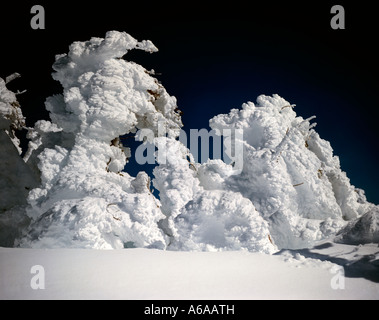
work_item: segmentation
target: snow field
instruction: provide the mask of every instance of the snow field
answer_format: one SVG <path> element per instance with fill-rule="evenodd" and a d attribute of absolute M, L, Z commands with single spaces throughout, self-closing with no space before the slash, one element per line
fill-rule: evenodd
<path fill-rule="evenodd" d="M 0 299 L 151 299 L 156 300 L 209 299 L 340 299 L 379 299 L 379 285 L 361 277 L 344 277 L 343 289 L 333 289 L 332 284 L 336 282 L 337 273 L 333 272 L 334 263 L 306 257 L 299 253 L 290 254 L 286 251 L 279 255 L 268 255 L 260 253 L 242 252 L 178 252 L 149 249 L 103 250 L 73 249 L 28 249 L 0 248 Z M 326 249 L 312 249 L 312 253 L 329 254 L 329 258 L 348 257 L 354 250 L 355 260 L 371 254 L 379 258 L 379 251 L 377 246 L 368 245 L 360 248 L 344 245 L 334 245 Z M 38 273 L 30 273 L 33 265 L 41 265 L 44 270 L 45 289 L 32 290 L 31 283 Z"/>

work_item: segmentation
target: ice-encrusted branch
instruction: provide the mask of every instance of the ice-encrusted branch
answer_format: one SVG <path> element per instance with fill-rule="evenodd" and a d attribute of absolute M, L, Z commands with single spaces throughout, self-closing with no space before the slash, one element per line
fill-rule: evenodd
<path fill-rule="evenodd" d="M 5 82 L 5 84 L 7 84 L 12 81 L 22 76 L 18 73 L 16 72 L 6 77 Z"/>

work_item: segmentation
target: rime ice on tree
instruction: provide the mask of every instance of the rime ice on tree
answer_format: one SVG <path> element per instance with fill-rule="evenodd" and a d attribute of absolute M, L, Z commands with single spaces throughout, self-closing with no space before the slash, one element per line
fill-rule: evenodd
<path fill-rule="evenodd" d="M 31 191 L 28 201 L 31 205 L 27 213 L 33 221 L 25 236 L 19 243 L 23 246 L 46 247 L 60 247 L 121 248 L 129 246 L 164 248 L 166 244 L 162 233 L 157 224 L 163 217 L 159 202 L 151 193 L 147 185 L 143 185 L 143 173 L 134 178 L 122 171 L 127 161 L 129 150 L 120 143 L 119 137 L 145 127 L 157 132 L 158 122 L 163 122 L 171 136 L 175 136 L 182 126 L 180 117 L 176 112 L 176 99 L 168 95 L 165 89 L 141 65 L 121 59 L 130 49 L 139 49 L 149 52 L 154 52 L 158 49 L 149 41 L 139 42 L 127 34 L 113 31 L 107 33 L 105 39 L 94 38 L 86 42 L 75 42 L 70 47 L 69 53 L 56 56 L 53 78 L 59 81 L 63 87 L 63 94 L 49 97 L 46 103 L 52 122 L 40 121 L 28 135 L 32 140 L 28 157 L 28 161 L 32 167 L 37 165 L 41 175 L 41 186 Z"/>
<path fill-rule="evenodd" d="M 314 129 L 315 125 L 310 122 L 314 117 L 306 119 L 296 115 L 293 105 L 276 94 L 271 97 L 262 95 L 258 97 L 256 105 L 250 102 L 243 105 L 241 110 L 234 109 L 227 115 L 219 115 L 210 120 L 210 125 L 213 129 L 240 128 L 244 130 L 245 147 L 244 152 L 244 167 L 241 175 L 227 177 L 224 182 L 225 188 L 237 191 L 252 201 L 260 214 L 269 224 L 272 237 L 280 248 L 294 248 L 311 246 L 315 241 L 332 236 L 349 220 L 354 219 L 371 209 L 373 205 L 367 202 L 364 197 L 359 196 L 362 191 L 352 186 L 345 173 L 341 170 L 338 157 L 333 155 L 333 150 L 328 142 L 320 138 Z M 206 181 L 212 180 L 212 170 L 209 174 L 205 173 Z"/>
<path fill-rule="evenodd" d="M 328 142 L 320 138 L 314 128 L 316 124 L 311 122 L 315 117 L 304 119 L 296 114 L 293 105 L 277 95 L 270 97 L 262 95 L 257 98 L 257 105 L 251 102 L 244 104 L 240 110 L 234 108 L 228 115 L 219 115 L 210 120 L 211 128 L 218 131 L 238 129 L 243 129 L 243 168 L 241 173 L 234 175 L 232 166 L 220 160 L 210 160 L 206 163 L 194 166 L 195 174 L 184 163 L 174 165 L 170 163 L 158 166 L 154 171 L 156 188 L 161 191 L 162 210 L 168 215 L 165 226 L 171 236 L 172 246 L 182 250 L 205 250 L 246 249 L 251 251 L 272 252 L 277 248 L 299 248 L 311 246 L 317 241 L 332 237 L 350 220 L 354 220 L 367 212 L 373 212 L 375 206 L 366 201 L 363 191 L 355 188 L 341 169 L 338 157 L 333 155 L 333 150 Z M 183 154 L 176 146 L 176 151 L 168 153 L 179 155 Z"/>

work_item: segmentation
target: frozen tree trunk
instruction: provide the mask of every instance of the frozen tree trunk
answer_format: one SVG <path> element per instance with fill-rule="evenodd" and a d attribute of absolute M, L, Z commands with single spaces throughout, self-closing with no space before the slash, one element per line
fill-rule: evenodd
<path fill-rule="evenodd" d="M 28 220 L 25 215 L 24 208 L 27 203 L 27 197 L 30 190 L 37 186 L 37 178 L 26 164 L 21 157 L 21 149 L 19 145 L 19 141 L 14 132 L 25 127 L 25 121 L 19 104 L 15 94 L 7 89 L 5 81 L 0 78 L 0 144 L 1 148 L 0 167 L 0 246 L 12 246 L 14 241 L 15 237 L 19 235 L 19 230 Z M 7 77 L 7 83 L 19 76 L 17 73 Z"/>

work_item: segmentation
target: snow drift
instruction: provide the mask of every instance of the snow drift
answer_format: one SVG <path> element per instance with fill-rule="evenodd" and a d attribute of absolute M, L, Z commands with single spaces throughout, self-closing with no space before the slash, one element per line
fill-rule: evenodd
<path fill-rule="evenodd" d="M 225 130 L 242 130 L 243 136 L 235 135 L 231 146 L 241 145 L 242 166 L 217 159 L 209 160 L 203 164 L 195 163 L 189 149 L 178 140 L 182 124 L 175 97 L 169 95 L 152 73 L 138 64 L 121 59 L 129 50 L 138 49 L 152 53 L 158 50 L 151 41 L 138 41 L 126 33 L 111 31 L 103 38 L 93 38 L 85 42 L 76 42 L 71 45 L 68 54 L 56 55 L 53 78 L 62 84 L 63 94 L 50 97 L 46 100 L 46 107 L 50 114 L 51 121 L 38 121 L 28 134 L 31 143 L 23 161 L 15 152 L 8 155 L 29 173 L 15 179 L 9 172 L 9 182 L 1 185 L 1 192 L 23 187 L 30 177 L 37 176 L 20 197 L 19 203 L 8 204 L 1 199 L 2 217 L 10 217 L 9 212 L 15 212 L 29 222 L 27 226 L 22 225 L 13 236 L 6 235 L 8 228 L 2 228 L 0 240 L 6 238 L 16 246 L 42 248 L 72 247 L 105 249 L 109 248 L 142 247 L 176 250 L 201 250 L 205 251 L 244 250 L 272 253 L 282 248 L 292 249 L 312 246 L 315 242 L 338 235 L 338 241 L 378 241 L 377 207 L 366 200 L 363 190 L 355 188 L 341 169 L 338 157 L 334 155 L 330 143 L 320 138 L 314 128 L 313 117 L 306 119 L 296 115 L 293 105 L 279 96 L 259 96 L 256 103 L 249 102 L 227 114 L 218 115 L 210 120 L 210 127 L 221 134 Z M 151 179 L 144 171 L 135 177 L 129 176 L 127 163 L 134 151 L 124 145 L 123 137 L 134 134 L 139 141 L 154 143 L 157 165 L 154 169 L 152 183 L 159 192 L 159 199 L 150 191 Z M 14 98 L 0 82 L 2 119 L 8 119 Z M 2 121 L 2 132 L 7 134 L 7 146 L 11 136 Z M 151 132 L 150 136 L 143 135 L 144 130 Z"/>

